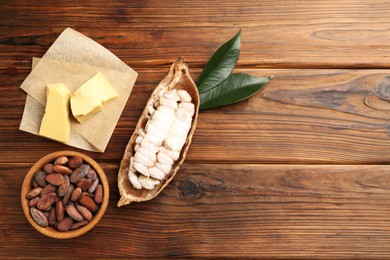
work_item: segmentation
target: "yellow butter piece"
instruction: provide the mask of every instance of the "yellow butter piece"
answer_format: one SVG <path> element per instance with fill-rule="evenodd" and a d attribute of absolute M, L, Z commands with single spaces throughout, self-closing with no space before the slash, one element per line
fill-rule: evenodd
<path fill-rule="evenodd" d="M 101 72 L 98 73 L 82 85 L 72 96 L 70 101 L 72 113 L 75 118 L 81 123 L 88 119 L 96 113 L 100 111 L 111 101 L 118 96 L 118 94 Z"/>
<path fill-rule="evenodd" d="M 41 122 L 39 133 L 41 135 L 64 143 L 68 142 L 70 133 L 69 105 L 71 94 L 70 90 L 63 84 L 47 84 L 47 100 L 46 104 L 45 113 Z"/>

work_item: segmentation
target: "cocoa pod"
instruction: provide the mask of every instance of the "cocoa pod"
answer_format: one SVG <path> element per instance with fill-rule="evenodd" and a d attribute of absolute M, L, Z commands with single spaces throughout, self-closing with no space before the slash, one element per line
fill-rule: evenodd
<path fill-rule="evenodd" d="M 40 197 L 36 197 L 32 199 L 31 199 L 28 204 L 30 207 L 35 207 L 36 206 L 38 201 L 39 201 Z"/>
<path fill-rule="evenodd" d="M 62 203 L 64 204 L 62 205 L 67 205 L 75 188 L 73 184 L 71 184 L 68 190 L 68 191 L 63 198 Z"/>
<path fill-rule="evenodd" d="M 90 222 L 86 220 L 81 220 L 83 221 L 73 223 L 70 229 L 72 230 L 77 229 L 86 225 Z"/>
<path fill-rule="evenodd" d="M 39 186 L 43 188 L 44 187 L 47 185 L 46 178 L 46 173 L 42 171 L 39 171 L 35 174 L 34 179 L 38 184 Z"/>
<path fill-rule="evenodd" d="M 41 196 L 43 196 L 51 192 L 55 192 L 57 188 L 57 187 L 51 184 L 47 184 L 49 185 L 46 185 L 43 189 L 41 193 Z"/>
<path fill-rule="evenodd" d="M 58 173 L 53 173 L 46 176 L 46 181 L 51 184 L 58 186 L 62 184 L 63 182 L 64 184 L 64 176 L 62 174 Z"/>
<path fill-rule="evenodd" d="M 69 159 L 65 156 L 61 156 L 59 157 L 54 161 L 54 165 L 64 165 L 68 163 Z"/>
<path fill-rule="evenodd" d="M 95 179 L 97 180 L 94 180 L 90 187 L 88 188 L 88 192 L 92 194 L 93 193 L 95 192 L 96 188 L 99 183 L 99 179 Z"/>
<path fill-rule="evenodd" d="M 54 208 L 52 208 L 49 213 L 49 217 L 48 219 L 49 225 L 54 225 L 57 221 L 56 213 L 56 209 Z"/>
<path fill-rule="evenodd" d="M 32 199 L 40 195 L 43 189 L 41 187 L 37 187 L 33 189 L 28 193 L 27 192 L 26 198 L 28 199 Z"/>
<path fill-rule="evenodd" d="M 30 211 L 31 216 L 37 224 L 43 227 L 47 227 L 49 225 L 48 220 L 44 213 L 41 211 L 31 206 Z"/>
<path fill-rule="evenodd" d="M 62 221 L 64 218 L 64 209 L 62 201 L 58 201 L 56 204 L 55 210 L 56 214 L 56 217 L 58 221 Z"/>
<path fill-rule="evenodd" d="M 88 174 L 88 170 L 90 169 L 90 166 L 86 164 L 84 164 L 74 170 L 71 175 L 70 179 L 71 183 L 77 184 L 78 182 Z"/>
<path fill-rule="evenodd" d="M 179 57 L 177 61 L 173 63 L 167 75 L 156 87 L 150 97 L 144 110 L 127 145 L 120 165 L 117 183 L 121 197 L 118 203 L 118 207 L 134 202 L 146 201 L 154 198 L 172 181 L 185 159 L 196 127 L 200 101 L 198 90 L 196 85 L 193 81 L 189 72 L 188 67 L 184 62 L 183 58 Z M 194 111 L 191 120 L 186 122 L 191 124 L 184 145 L 180 150 L 179 154 L 173 156 L 175 158 L 179 155 L 179 158 L 175 159 L 171 167 L 165 167 L 163 181 L 158 183 L 153 176 L 148 180 L 136 173 L 132 174 L 132 170 L 136 170 L 132 162 L 136 153 L 134 149 L 141 133 L 145 133 L 146 124 L 150 121 L 150 114 L 146 111 L 150 111 L 149 105 L 156 104 L 156 108 L 158 107 L 157 103 L 161 102 L 162 93 L 176 90 L 182 102 L 178 105 L 185 110 L 189 109 Z M 137 167 L 147 175 L 150 173 L 145 171 L 146 166 L 142 167 Z M 175 140 L 175 138 L 169 138 L 169 142 Z M 181 96 L 185 92 L 186 92 L 187 97 Z M 152 116 L 152 121 L 156 117 Z M 144 183 L 140 184 L 140 179 Z M 146 189 L 140 191 L 142 187 Z M 132 168 L 129 172 L 129 166 Z"/>
<path fill-rule="evenodd" d="M 82 221 L 84 218 L 83 217 L 75 207 L 74 205 L 67 205 L 65 209 L 66 209 L 67 214 L 72 218 L 77 221 Z"/>
<path fill-rule="evenodd" d="M 78 188 L 75 188 L 70 199 L 73 202 L 79 201 L 77 200 L 80 198 L 82 191 L 80 187 L 76 187 Z"/>
<path fill-rule="evenodd" d="M 88 190 L 92 183 L 92 180 L 90 179 L 83 178 L 77 183 L 77 187 L 79 187 L 84 191 Z"/>
<path fill-rule="evenodd" d="M 79 201 L 79 203 L 88 209 L 93 212 L 95 212 L 98 208 L 95 202 L 91 197 L 87 196 L 83 193 L 80 198 Z"/>
<path fill-rule="evenodd" d="M 62 232 L 68 231 L 72 225 L 74 221 L 73 220 L 71 217 L 67 217 L 65 218 L 61 221 L 58 224 L 57 229 Z"/>
<path fill-rule="evenodd" d="M 103 189 L 102 185 L 99 184 L 96 189 L 94 195 L 94 199 L 97 204 L 98 204 L 102 203 L 103 197 Z"/>
<path fill-rule="evenodd" d="M 53 173 L 53 167 L 54 165 L 50 163 L 46 164 L 43 166 L 43 171 L 48 174 Z"/>
<path fill-rule="evenodd" d="M 68 166 L 73 169 L 75 169 L 79 167 L 83 164 L 83 159 L 81 157 L 75 156 L 71 158 L 70 158 L 68 162 Z"/>
<path fill-rule="evenodd" d="M 58 196 L 61 197 L 65 196 L 65 195 L 68 191 L 70 187 L 70 181 L 69 176 L 65 175 L 62 177 L 64 178 L 64 182 L 59 186 L 58 192 Z"/>
<path fill-rule="evenodd" d="M 54 165 L 53 167 L 53 171 L 64 175 L 70 175 L 72 173 L 72 169 L 69 168 L 63 165 Z"/>
<path fill-rule="evenodd" d="M 91 221 L 93 216 L 90 210 L 89 210 L 85 207 L 81 205 L 77 205 L 76 207 L 78 211 L 86 220 Z"/>
<path fill-rule="evenodd" d="M 46 194 L 40 198 L 38 202 L 37 203 L 37 208 L 41 210 L 47 210 L 55 201 L 57 197 L 56 193 L 55 192 L 51 192 L 47 194 Z"/>

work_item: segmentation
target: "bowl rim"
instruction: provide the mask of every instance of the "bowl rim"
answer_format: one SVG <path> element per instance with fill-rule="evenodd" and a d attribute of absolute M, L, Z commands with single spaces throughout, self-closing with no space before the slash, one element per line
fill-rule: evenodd
<path fill-rule="evenodd" d="M 78 237 L 90 231 L 100 220 L 104 214 L 107 208 L 109 199 L 109 187 L 106 175 L 103 170 L 97 162 L 89 156 L 79 152 L 67 150 L 50 153 L 39 159 L 28 171 L 24 179 L 21 190 L 21 202 L 23 211 L 29 223 L 39 232 L 49 237 L 60 239 L 66 239 Z M 78 156 L 82 158 L 86 162 L 96 171 L 100 179 L 100 183 L 103 187 L 103 200 L 97 213 L 93 217 L 90 223 L 78 229 L 63 232 L 56 230 L 53 226 L 43 227 L 38 225 L 32 218 L 30 214 L 30 208 L 28 204 L 29 200 L 25 196 L 32 188 L 32 181 L 36 172 L 42 168 L 46 164 L 61 156 L 65 156 L 69 157 Z"/>

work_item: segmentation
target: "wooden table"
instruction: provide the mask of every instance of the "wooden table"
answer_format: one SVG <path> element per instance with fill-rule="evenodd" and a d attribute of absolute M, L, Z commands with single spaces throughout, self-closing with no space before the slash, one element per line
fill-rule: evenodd
<path fill-rule="evenodd" d="M 173 257 L 331 258 L 388 258 L 390 254 L 390 176 L 390 104 L 385 100 L 389 90 L 390 62 L 390 4 L 386 1 L 341 1 L 337 0 L 305 1 L 235 1 L 100 1 L 38 1 L 4 0 L 0 8 L 0 152 L 0 258 L 60 258 Z M 63 241 L 44 237 L 30 226 L 23 214 L 20 203 L 20 189 L 24 176 L 33 163 L 47 153 L 71 148 L 18 130 L 27 94 L 18 88 L 31 69 L 31 57 L 41 57 L 66 26 L 73 28 L 101 43 L 140 74 L 105 153 L 101 154 L 86 152 L 101 164 L 107 175 L 111 189 L 109 206 L 101 222 L 90 232 L 79 238 Z M 242 28 L 242 48 L 236 71 L 259 76 L 274 75 L 274 79 L 259 93 L 250 99 L 234 105 L 203 111 L 199 115 L 198 125 L 186 162 L 172 183 L 156 198 L 148 202 L 118 208 L 117 172 L 124 149 L 146 102 L 157 83 L 164 77 L 171 63 L 179 56 L 184 56 L 195 80 L 216 48 L 235 35 Z"/>

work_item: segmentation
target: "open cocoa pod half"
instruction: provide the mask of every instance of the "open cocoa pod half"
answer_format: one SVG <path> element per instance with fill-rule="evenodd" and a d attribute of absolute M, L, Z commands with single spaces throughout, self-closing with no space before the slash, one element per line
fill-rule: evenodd
<path fill-rule="evenodd" d="M 157 86 L 151 95 L 144 109 L 125 150 L 118 174 L 118 186 L 121 197 L 117 204 L 118 207 L 129 204 L 132 202 L 140 202 L 152 199 L 158 195 L 172 180 L 185 160 L 196 127 L 199 108 L 199 95 L 195 84 L 191 77 L 187 66 L 181 56 L 177 61 L 172 64 L 167 75 Z"/>

